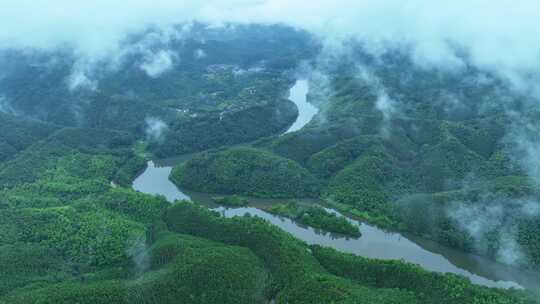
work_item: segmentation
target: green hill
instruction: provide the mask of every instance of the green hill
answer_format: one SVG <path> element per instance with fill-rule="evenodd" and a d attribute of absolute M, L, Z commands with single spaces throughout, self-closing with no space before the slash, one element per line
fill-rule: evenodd
<path fill-rule="evenodd" d="M 277 198 L 298 197 L 312 197 L 317 196 L 319 189 L 319 182 L 310 173 L 295 162 L 275 155 L 267 151 L 258 149 L 240 147 L 219 151 L 207 152 L 197 155 L 187 162 L 175 168 L 171 176 L 172 180 L 181 187 L 195 191 L 222 194 L 235 194 L 259 197 Z"/>

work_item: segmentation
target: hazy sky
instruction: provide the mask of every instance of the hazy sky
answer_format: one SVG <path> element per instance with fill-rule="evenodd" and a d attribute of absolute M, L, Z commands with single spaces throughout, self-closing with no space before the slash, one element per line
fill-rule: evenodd
<path fill-rule="evenodd" d="M 0 0 L 0 47 L 54 48 L 65 45 L 74 46 L 82 55 L 96 57 L 105 56 L 116 49 L 118 41 L 128 33 L 143 29 L 149 25 L 165 26 L 195 20 L 217 24 L 224 22 L 284 23 L 312 31 L 337 46 L 344 39 L 352 37 L 365 41 L 374 51 L 393 46 L 406 46 L 412 49 L 417 63 L 427 66 L 459 67 L 461 63 L 453 53 L 455 47 L 467 51 L 474 65 L 497 72 L 519 84 L 527 74 L 540 68 L 540 3 L 536 0 L 459 0 L 447 1 L 425 0 L 319 0 L 294 1 L 286 0 L 127 0 L 121 1 L 99 0 L 85 1 L 63 0 Z"/>

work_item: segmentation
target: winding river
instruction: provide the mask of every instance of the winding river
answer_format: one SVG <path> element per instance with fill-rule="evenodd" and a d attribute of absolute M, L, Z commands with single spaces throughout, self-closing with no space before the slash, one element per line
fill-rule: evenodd
<path fill-rule="evenodd" d="M 176 159 L 171 161 L 159 162 L 149 161 L 147 169 L 133 182 L 133 188 L 138 191 L 154 195 L 158 194 L 166 197 L 168 201 L 173 202 L 177 200 L 190 200 L 198 202 L 221 213 L 225 217 L 243 216 L 248 213 L 265 219 L 309 244 L 316 244 L 331 247 L 346 253 L 350 253 L 369 258 L 401 260 L 417 264 L 428 270 L 438 272 L 448 272 L 466 276 L 474 283 L 491 287 L 508 288 L 525 288 L 534 290 L 540 286 L 540 278 L 537 274 L 521 271 L 511 267 L 500 264 L 485 258 L 465 253 L 428 241 L 411 236 L 381 230 L 373 226 L 348 218 L 353 223 L 359 226 L 362 233 L 361 238 L 348 238 L 307 227 L 288 219 L 270 214 L 258 208 L 264 205 L 276 203 L 276 200 L 267 200 L 253 199 L 251 207 L 241 208 L 225 208 L 214 205 L 210 194 L 193 193 L 180 190 L 168 179 L 173 165 L 183 160 Z M 311 104 L 307 103 L 306 96 L 308 89 L 307 81 L 299 80 L 291 90 L 290 98 L 297 104 L 300 112 L 298 119 L 286 133 L 297 131 L 307 124 L 317 112 Z M 328 210 L 342 216 L 336 211 L 329 209 Z"/>

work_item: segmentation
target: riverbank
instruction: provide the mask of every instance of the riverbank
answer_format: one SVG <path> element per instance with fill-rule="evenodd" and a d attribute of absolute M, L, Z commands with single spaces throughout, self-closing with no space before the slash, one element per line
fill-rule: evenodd
<path fill-rule="evenodd" d="M 386 260 L 401 260 L 416 264 L 430 271 L 458 274 L 469 278 L 473 283 L 491 287 L 506 288 L 532 288 L 540 285 L 540 278 L 536 274 L 523 271 L 504 265 L 495 262 L 486 258 L 469 254 L 428 241 L 398 233 L 385 231 L 345 216 L 347 220 L 359 225 L 362 236 L 356 240 L 304 225 L 287 218 L 274 215 L 262 210 L 284 201 L 277 199 L 258 199 L 248 198 L 251 206 L 240 208 L 229 208 L 217 206 L 213 200 L 216 194 L 184 192 L 177 188 L 168 178 L 167 174 L 173 167 L 157 167 L 152 163 L 142 175 L 137 178 L 133 189 L 150 194 L 161 194 L 168 198 L 171 203 L 180 200 L 187 200 L 196 202 L 218 212 L 224 217 L 231 218 L 248 214 L 262 218 L 308 244 L 330 247 L 345 253 L 351 253 L 363 257 Z M 313 200 L 306 200 L 307 203 L 313 203 Z M 342 215 L 333 209 L 327 209 Z"/>
<path fill-rule="evenodd" d="M 151 162 L 146 170 L 134 183 L 134 189 L 146 193 L 163 195 L 171 202 L 178 200 L 191 200 L 202 204 L 221 213 L 225 217 L 243 216 L 249 214 L 260 217 L 266 220 L 309 244 L 331 247 L 340 251 L 370 258 L 389 260 L 402 260 L 419 265 L 428 270 L 443 273 L 449 272 L 467 277 L 474 283 L 492 287 L 508 288 L 513 287 L 518 288 L 525 287 L 540 286 L 540 279 L 533 274 L 512 268 L 475 255 L 468 254 L 418 238 L 408 236 L 398 233 L 385 231 L 350 218 L 344 217 L 349 221 L 358 225 L 362 234 L 361 238 L 355 240 L 309 227 L 295 221 L 270 214 L 262 210 L 284 200 L 260 199 L 250 199 L 250 207 L 228 209 L 215 205 L 212 199 L 216 194 L 195 193 L 179 190 L 169 179 L 169 175 L 172 169 L 172 163 L 168 162 L 167 166 L 160 167 Z M 332 209 L 327 209 L 338 214 L 342 214 Z"/>
<path fill-rule="evenodd" d="M 325 230 L 332 233 L 341 234 L 348 237 L 359 238 L 361 234 L 359 226 L 353 224 L 344 217 L 339 216 L 335 213 L 326 210 L 320 206 L 316 205 L 304 205 L 293 201 L 286 203 L 279 203 L 270 207 L 265 208 L 264 210 L 272 214 L 289 218 L 301 224 L 309 226 L 318 229 Z"/>

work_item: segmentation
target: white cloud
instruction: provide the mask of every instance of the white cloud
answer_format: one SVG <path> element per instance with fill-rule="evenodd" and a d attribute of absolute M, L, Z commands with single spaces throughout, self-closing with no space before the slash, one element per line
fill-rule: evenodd
<path fill-rule="evenodd" d="M 139 67 L 151 78 L 156 78 L 160 76 L 164 73 L 172 69 L 174 65 L 174 63 L 176 56 L 173 52 L 166 50 L 161 50 L 155 53 L 150 52 L 145 56 L 144 61 Z"/>
<path fill-rule="evenodd" d="M 498 73 L 523 89 L 538 90 L 536 83 L 528 81 L 527 75 L 540 69 L 540 24 L 537 20 L 540 15 L 540 2 L 533 0 L 512 1 L 468 0 L 440 1 L 424 0 L 321 0 L 300 1 L 278 0 L 186 0 L 182 1 L 166 0 L 147 1 L 143 0 L 115 1 L 102 0 L 86 1 L 56 0 L 24 0 L 16 1 L 0 0 L 1 7 L 0 14 L 0 46 L 49 48 L 70 45 L 86 56 L 105 57 L 118 47 L 121 40 L 129 33 L 140 31 L 150 25 L 165 27 L 172 24 L 196 20 L 216 24 L 231 22 L 283 23 L 313 31 L 334 46 L 339 46 L 343 40 L 353 37 L 365 42 L 370 49 L 375 52 L 397 46 L 405 46 L 413 50 L 413 58 L 421 65 L 431 67 L 458 67 L 464 64 L 455 54 L 455 49 L 466 52 L 474 65 Z"/>
<path fill-rule="evenodd" d="M 162 120 L 158 118 L 153 117 L 149 117 L 145 119 L 146 124 L 146 128 L 145 130 L 147 138 L 152 141 L 158 142 L 162 142 L 163 140 L 164 132 L 168 130 L 168 125 Z"/>
<path fill-rule="evenodd" d="M 388 137 L 390 134 L 390 122 L 393 117 L 397 111 L 396 107 L 396 103 L 393 99 L 389 97 L 385 90 L 381 89 L 378 94 L 375 106 L 377 110 L 381 112 L 383 116 L 383 121 L 381 127 L 381 132 L 383 136 Z"/>
<path fill-rule="evenodd" d="M 199 59 L 205 58 L 207 56 L 206 52 L 202 49 L 199 49 L 195 50 L 194 54 L 194 58 L 198 60 Z"/>
<path fill-rule="evenodd" d="M 70 75 L 68 82 L 68 88 L 72 91 L 83 88 L 86 89 L 92 90 L 96 90 L 97 88 L 97 83 L 96 81 L 91 79 L 83 72 L 78 71 Z"/>
<path fill-rule="evenodd" d="M 96 65 L 94 62 L 85 60 L 84 58 L 80 58 L 73 66 L 71 72 L 67 80 L 68 84 L 68 88 L 72 91 L 80 89 L 96 90 L 98 86 L 97 81 L 93 79 L 93 70 Z"/>
<path fill-rule="evenodd" d="M 0 96 L 0 112 L 3 113 L 14 113 L 14 111 L 12 107 L 10 105 L 7 100 L 4 96 Z"/>
<path fill-rule="evenodd" d="M 519 220 L 528 219 L 532 219 L 537 216 L 540 209 L 540 205 L 537 201 L 528 199 L 513 199 L 503 198 L 487 197 L 476 203 L 452 202 L 446 211 L 448 216 L 457 224 L 460 229 L 468 234 L 472 239 L 477 250 L 486 253 L 491 249 L 487 246 L 489 238 L 496 238 L 498 246 L 496 256 L 499 261 L 512 265 L 524 265 L 528 263 L 528 258 L 522 247 L 519 243 Z"/>

